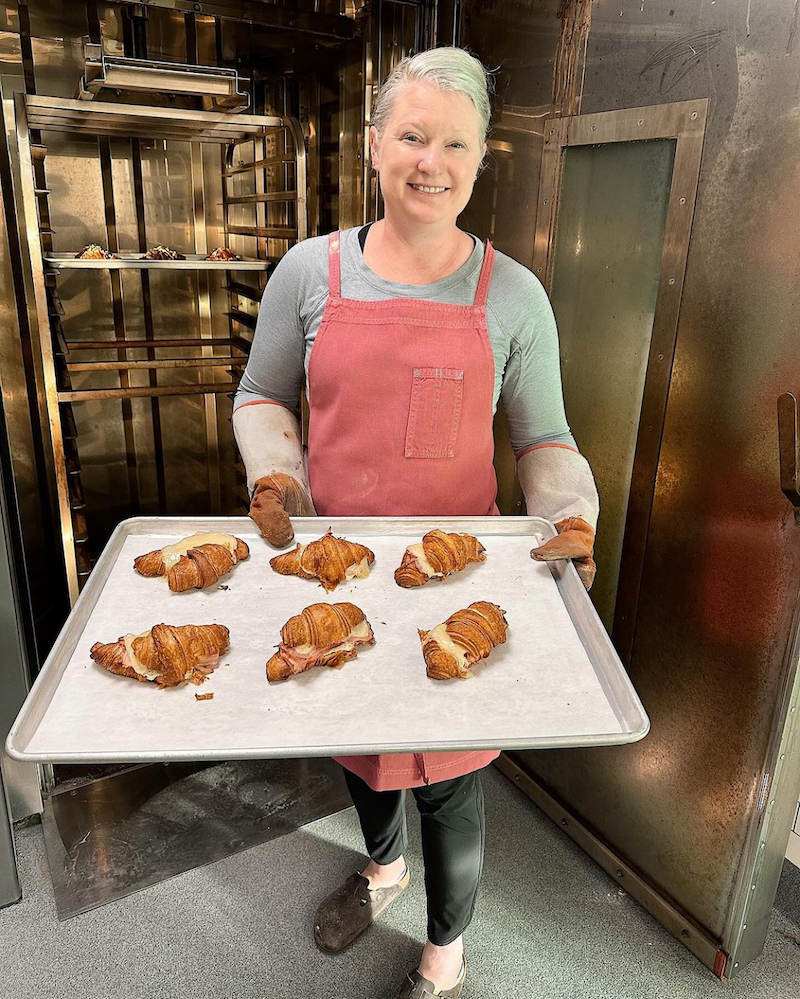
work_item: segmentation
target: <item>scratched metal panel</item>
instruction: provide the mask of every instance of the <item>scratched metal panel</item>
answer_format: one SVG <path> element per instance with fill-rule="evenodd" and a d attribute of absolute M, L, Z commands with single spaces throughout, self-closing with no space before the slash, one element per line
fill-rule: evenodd
<path fill-rule="evenodd" d="M 654 723 L 650 736 L 639 745 L 596 752 L 576 751 L 524 755 L 524 765 L 729 950 L 742 946 L 742 963 L 759 950 L 782 857 L 768 857 L 754 891 L 761 909 L 753 914 L 754 938 L 742 945 L 742 915 L 757 851 L 763 773 L 771 768 L 780 731 L 781 697 L 797 664 L 787 657 L 800 576 L 800 531 L 778 486 L 776 399 L 784 391 L 800 391 L 796 290 L 800 285 L 800 256 L 798 252 L 800 132 L 797 113 L 798 49 L 796 5 L 767 0 L 757 6 L 746 1 L 699 5 L 692 0 L 620 0 L 618 4 L 594 6 L 588 46 L 582 112 L 593 112 L 696 98 L 711 98 L 711 108 L 648 543 L 631 674 Z M 779 785 L 766 799 L 790 793 Z"/>

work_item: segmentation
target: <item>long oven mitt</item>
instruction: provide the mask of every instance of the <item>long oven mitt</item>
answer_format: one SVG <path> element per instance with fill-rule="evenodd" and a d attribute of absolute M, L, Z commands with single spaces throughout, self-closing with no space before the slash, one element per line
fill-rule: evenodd
<path fill-rule="evenodd" d="M 591 469 L 586 459 L 578 452 L 567 446 L 537 446 L 524 453 L 517 462 L 517 473 L 525 498 L 528 512 L 551 520 L 559 534 L 531 552 L 531 557 L 538 561 L 548 561 L 567 558 L 572 559 L 579 575 L 587 590 L 591 587 L 596 571 L 593 553 L 596 523 L 599 515 L 599 498 Z"/>
<path fill-rule="evenodd" d="M 241 404 L 233 413 L 232 423 L 234 434 L 247 474 L 247 484 L 251 502 L 249 514 L 266 540 L 276 547 L 285 547 L 293 540 L 294 533 L 289 517 L 294 516 L 315 516 L 303 460 L 299 421 L 293 412 L 281 405 L 267 402 Z"/>

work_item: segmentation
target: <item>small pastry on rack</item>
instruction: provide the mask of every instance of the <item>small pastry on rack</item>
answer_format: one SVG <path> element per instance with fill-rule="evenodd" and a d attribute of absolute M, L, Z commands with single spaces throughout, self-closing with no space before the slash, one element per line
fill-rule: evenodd
<path fill-rule="evenodd" d="M 86 245 L 79 253 L 75 254 L 75 259 L 118 259 L 115 254 L 105 249 L 99 245 L 94 243 Z"/>
<path fill-rule="evenodd" d="M 206 255 L 205 259 L 211 261 L 222 261 L 226 262 L 233 261 L 238 261 L 243 259 L 227 247 L 217 247 Z"/>
<path fill-rule="evenodd" d="M 422 542 L 409 546 L 405 551 L 401 565 L 394 573 L 395 580 L 400 587 L 409 588 L 423 585 L 432 579 L 442 579 L 451 574 L 464 569 L 467 564 L 486 561 L 485 549 L 477 539 L 469 534 L 448 533 L 435 529 L 424 535 Z"/>
<path fill-rule="evenodd" d="M 109 672 L 145 682 L 149 680 L 157 683 L 159 688 L 174 687 L 186 681 L 201 685 L 218 664 L 221 655 L 229 649 L 229 628 L 219 624 L 174 626 L 161 623 L 141 635 L 127 634 L 110 644 L 95 643 L 90 650 L 91 658 Z"/>
<path fill-rule="evenodd" d="M 351 603 L 344 602 L 336 604 L 319 603 L 308 606 L 299 614 L 289 619 L 281 630 L 281 642 L 276 653 L 266 664 L 267 679 L 271 682 L 280 681 L 314 667 L 323 666 L 338 668 L 356 656 L 356 646 L 364 644 L 374 644 L 375 639 L 370 625 L 361 609 Z"/>
<path fill-rule="evenodd" d="M 456 611 L 443 623 L 428 631 L 418 630 L 429 677 L 434 679 L 467 678 L 472 676 L 470 667 L 480 660 L 487 657 L 495 646 L 505 643 L 508 625 L 504 617 L 505 611 L 495 604 L 484 601 L 473 602 L 467 609 Z"/>
<path fill-rule="evenodd" d="M 146 576 L 166 576 L 170 591 L 181 592 L 194 588 L 202 589 L 215 583 L 224 575 L 232 570 L 237 563 L 248 558 L 249 548 L 245 542 L 231 535 L 199 532 L 176 543 L 140 556 L 134 560 L 134 569 L 140 574 Z"/>
<path fill-rule="evenodd" d="M 330 527 L 324 536 L 306 545 L 298 544 L 294 550 L 275 557 L 270 560 L 270 565 L 276 572 L 286 575 L 296 575 L 306 579 L 319 579 L 327 593 L 333 590 L 342 582 L 354 578 L 366 578 L 370 571 L 369 567 L 375 558 L 374 553 L 363 545 L 333 536 Z"/>
<path fill-rule="evenodd" d="M 169 247 L 159 244 L 150 249 L 141 259 L 160 260 L 186 260 L 185 255 Z"/>

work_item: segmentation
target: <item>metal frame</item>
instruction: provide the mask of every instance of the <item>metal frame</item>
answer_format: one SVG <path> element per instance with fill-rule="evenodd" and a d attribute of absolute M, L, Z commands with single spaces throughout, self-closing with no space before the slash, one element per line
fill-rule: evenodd
<path fill-rule="evenodd" d="M 545 120 L 533 268 L 549 292 L 552 281 L 553 245 L 566 147 L 669 138 L 677 139 L 652 333 L 643 393 L 641 416 L 635 449 L 612 634 L 622 661 L 630 663 L 648 530 L 677 334 L 679 312 L 700 170 L 700 164 L 709 100 L 698 100 Z"/>
<path fill-rule="evenodd" d="M 307 237 L 305 148 L 299 123 L 289 118 L 169 109 L 155 107 L 79 101 L 16 94 L 15 103 L 23 211 L 33 279 L 36 324 L 42 365 L 50 448 L 54 468 L 60 529 L 70 601 L 74 604 L 89 569 L 80 570 L 75 544 L 87 539 L 76 537 L 70 481 L 62 419 L 67 417 L 69 404 L 103 398 L 121 399 L 133 498 L 138 489 L 132 419 L 126 409 L 134 397 L 153 399 L 154 429 L 158 420 L 158 397 L 203 394 L 212 513 L 221 511 L 216 395 L 235 392 L 237 376 L 248 354 L 251 339 L 241 335 L 213 338 L 209 270 L 257 270 L 264 273 L 277 258 L 265 259 L 262 250 L 264 236 L 295 242 Z M 37 140 L 39 131 L 60 131 L 97 137 L 101 159 L 109 250 L 117 249 L 109 144 L 112 137 L 130 140 L 134 151 L 139 138 L 188 141 L 193 145 L 190 174 L 196 252 L 183 261 L 143 261 L 128 253 L 116 260 L 80 261 L 50 252 L 47 198 L 49 192 L 35 181 L 34 163 L 40 166 L 48 148 L 41 141 L 32 141 L 32 129 Z M 256 238 L 256 255 L 241 262 L 211 262 L 201 259 L 208 250 L 205 223 L 202 143 L 219 143 L 228 149 L 223 161 L 223 203 L 227 193 L 227 177 L 232 173 L 250 171 L 265 176 L 265 160 L 232 167 L 234 149 L 252 139 L 266 144 L 268 134 L 291 133 L 297 190 L 286 196 L 297 203 L 296 225 L 268 229 L 262 226 L 225 226 L 225 234 Z M 107 271 L 112 284 L 115 339 L 92 347 L 116 352 L 116 361 L 65 364 L 61 369 L 65 375 L 83 369 L 118 371 L 119 387 L 85 390 L 59 386 L 51 325 L 60 306 L 54 284 L 61 269 L 80 266 Z M 180 341 L 150 339 L 148 270 L 170 268 L 197 271 L 199 337 Z M 127 340 L 119 271 L 124 268 L 137 268 L 142 276 L 149 359 L 137 362 L 128 360 L 128 348 L 142 344 Z M 156 370 L 169 367 L 226 368 L 229 380 L 162 387 L 155 383 Z M 156 360 L 155 349 L 176 345 L 201 347 L 196 363 L 185 365 L 181 359 Z M 131 386 L 128 373 L 141 366 L 150 370 L 149 386 Z M 144 238 L 142 205 L 137 204 L 140 243 Z M 226 345 L 225 356 L 214 355 L 217 345 Z M 163 503 L 163 473 L 159 477 L 159 496 Z M 232 322 L 242 323 L 234 310 L 228 314 Z M 73 482 L 73 500 L 82 501 Z"/>

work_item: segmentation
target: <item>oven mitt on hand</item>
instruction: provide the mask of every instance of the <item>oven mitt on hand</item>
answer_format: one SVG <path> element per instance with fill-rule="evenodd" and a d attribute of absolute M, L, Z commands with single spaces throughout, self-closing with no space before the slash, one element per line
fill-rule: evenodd
<path fill-rule="evenodd" d="M 281 548 L 287 546 L 295 535 L 289 519 L 292 516 L 316 516 L 311 499 L 303 486 L 292 476 L 282 473 L 277 473 L 260 478 L 256 481 L 250 507 L 249 515 L 258 527 L 263 537 L 274 546 Z"/>
<path fill-rule="evenodd" d="M 579 517 L 570 517 L 555 524 L 558 535 L 539 547 L 532 550 L 530 554 L 533 559 L 539 561 L 549 561 L 568 558 L 572 560 L 580 578 L 587 590 L 591 588 L 596 572 L 596 567 L 593 557 L 593 552 L 595 533 L 591 525 Z"/>
<path fill-rule="evenodd" d="M 232 424 L 235 437 L 246 470 L 248 490 L 251 498 L 250 516 L 266 540 L 277 547 L 286 547 L 292 540 L 294 535 L 289 516 L 316 516 L 310 495 L 301 439 L 300 424 L 296 413 L 283 405 L 266 399 L 242 403 L 233 411 Z"/>

